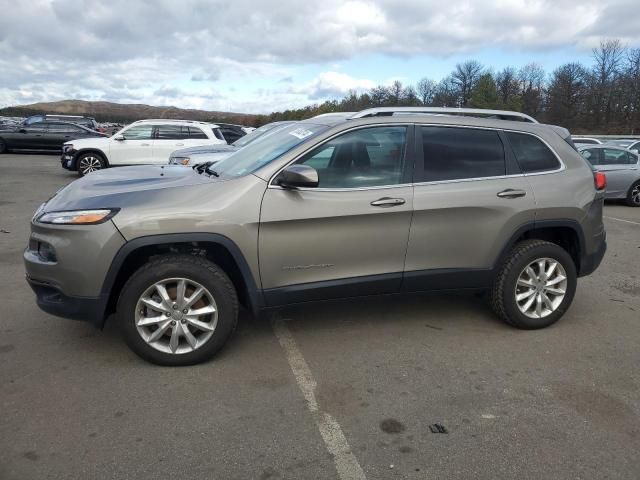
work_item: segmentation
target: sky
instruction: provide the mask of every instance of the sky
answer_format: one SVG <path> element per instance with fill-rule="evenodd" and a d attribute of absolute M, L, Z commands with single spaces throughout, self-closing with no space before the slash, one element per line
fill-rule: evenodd
<path fill-rule="evenodd" d="M 630 47 L 640 47 L 640 22 L 638 18 L 638 0 L 319 0 L 107 0 L 0 0 L 0 107 L 66 99 L 136 103 L 250 113 L 267 113 L 343 97 L 349 90 L 361 91 L 397 80 L 413 85 L 423 76 L 437 80 L 447 75 L 458 62 L 474 58 L 496 71 L 508 65 L 519 67 L 534 61 L 549 71 L 570 60 L 589 64 L 592 50 L 602 39 L 617 38 Z"/>

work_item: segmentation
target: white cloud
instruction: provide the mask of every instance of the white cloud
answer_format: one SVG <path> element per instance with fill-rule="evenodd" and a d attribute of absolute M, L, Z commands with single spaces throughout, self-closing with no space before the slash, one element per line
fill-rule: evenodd
<path fill-rule="evenodd" d="M 306 84 L 299 86 L 292 86 L 287 91 L 288 93 L 299 94 L 304 94 L 313 100 L 317 100 L 340 97 L 351 90 L 362 91 L 372 88 L 376 85 L 372 80 L 355 78 L 343 73 L 330 71 L 321 73 L 314 79 Z"/>
<path fill-rule="evenodd" d="M 368 55 L 409 57 L 419 55 L 445 57 L 456 54 L 472 55 L 485 47 L 533 53 L 560 47 L 590 48 L 606 37 L 617 37 L 632 46 L 640 46 L 640 32 L 637 19 L 637 0 L 483 0 L 329 0 L 310 2 L 295 0 L 236 0 L 223 4 L 199 0 L 155 0 L 151 2 L 76 0 L 0 0 L 0 105 L 72 97 L 157 103 L 170 101 L 181 106 L 224 105 L 237 111 L 251 104 L 266 109 L 287 107 L 370 86 L 371 81 L 337 73 L 355 59 Z M 255 80 L 270 85 L 271 104 L 265 97 L 218 97 L 209 93 L 222 91 L 220 84 L 242 87 Z M 297 73 L 310 64 L 325 71 L 308 84 L 289 83 L 289 94 L 277 89 L 280 78 L 301 78 Z M 153 96 L 162 87 L 178 89 L 177 96 Z"/>

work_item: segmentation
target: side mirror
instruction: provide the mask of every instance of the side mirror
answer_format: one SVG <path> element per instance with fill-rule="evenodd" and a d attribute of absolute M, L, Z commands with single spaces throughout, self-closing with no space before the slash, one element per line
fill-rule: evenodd
<path fill-rule="evenodd" d="M 19 131 L 19 133 L 27 133 L 27 130 L 25 128 L 21 128 L 17 131 Z"/>
<path fill-rule="evenodd" d="M 631 152 L 637 155 L 640 154 L 640 151 L 638 149 L 634 149 L 632 150 L 631 151 Z"/>
<path fill-rule="evenodd" d="M 312 167 L 304 165 L 290 165 L 277 176 L 274 183 L 284 188 L 288 188 L 292 189 L 299 188 L 313 188 L 317 187 L 319 183 L 317 171 Z"/>
<path fill-rule="evenodd" d="M 124 141 L 125 139 L 124 135 L 117 135 L 113 137 L 114 140 L 119 141 Z"/>

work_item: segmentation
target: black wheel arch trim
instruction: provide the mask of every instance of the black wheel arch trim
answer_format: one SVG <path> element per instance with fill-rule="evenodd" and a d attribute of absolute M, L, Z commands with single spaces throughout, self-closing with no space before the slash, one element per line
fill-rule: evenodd
<path fill-rule="evenodd" d="M 105 167 L 110 167 L 109 161 L 106 154 L 101 149 L 97 148 L 88 147 L 84 148 L 78 150 L 74 152 L 73 157 L 72 169 L 77 171 L 77 161 L 80 156 L 86 153 L 95 153 L 101 156 L 105 163 Z"/>
<path fill-rule="evenodd" d="M 494 271 L 498 270 L 504 262 L 507 256 L 519 239 L 526 233 L 546 228 L 569 228 L 575 232 L 578 240 L 578 255 L 580 264 L 576 265 L 576 269 L 580 275 L 581 266 L 586 256 L 586 242 L 583 229 L 578 221 L 571 219 L 553 219 L 551 220 L 536 220 L 523 224 L 517 228 L 503 248 L 494 263 Z"/>
<path fill-rule="evenodd" d="M 139 237 L 129 241 L 122 246 L 116 254 L 112 261 L 102 286 L 101 295 L 110 296 L 117 277 L 127 257 L 138 249 L 149 246 L 182 243 L 203 242 L 217 244 L 227 249 L 236 263 L 245 283 L 247 290 L 247 301 L 249 309 L 253 314 L 257 315 L 260 309 L 264 306 L 263 295 L 257 284 L 246 260 L 239 247 L 229 238 L 220 234 L 208 233 L 184 233 L 180 234 L 162 234 Z"/>

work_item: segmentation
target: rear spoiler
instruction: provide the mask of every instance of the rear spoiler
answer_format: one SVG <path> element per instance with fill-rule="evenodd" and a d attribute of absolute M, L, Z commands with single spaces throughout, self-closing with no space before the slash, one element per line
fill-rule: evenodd
<path fill-rule="evenodd" d="M 575 146 L 571 137 L 571 134 L 569 130 L 563 127 L 555 125 L 551 125 L 547 124 L 546 126 L 550 128 L 557 134 L 568 144 L 575 150 L 577 151 L 577 148 Z"/>

